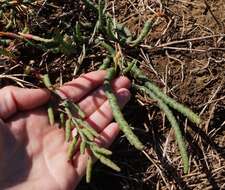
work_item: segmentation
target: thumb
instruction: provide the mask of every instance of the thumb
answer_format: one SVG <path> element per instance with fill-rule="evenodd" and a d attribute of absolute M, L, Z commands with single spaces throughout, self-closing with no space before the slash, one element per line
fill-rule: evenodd
<path fill-rule="evenodd" d="M 33 109 L 40 106 L 44 104 L 48 101 L 50 97 L 50 93 L 48 91 L 41 89 L 25 89 L 12 86 L 8 86 L 1 89 L 0 90 L 0 118 L 5 119 L 6 119 L 11 116 L 19 110 L 26 110 Z"/>

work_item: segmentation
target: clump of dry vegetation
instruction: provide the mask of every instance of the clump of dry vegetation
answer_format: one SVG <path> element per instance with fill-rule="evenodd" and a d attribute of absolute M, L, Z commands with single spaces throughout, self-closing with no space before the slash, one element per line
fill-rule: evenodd
<path fill-rule="evenodd" d="M 134 131 L 142 143 L 137 146 L 132 142 L 132 138 L 127 135 L 130 142 L 139 149 L 143 150 L 142 142 L 145 146 L 143 153 L 136 150 L 128 144 L 124 137 L 120 137 L 113 145 L 114 153 L 111 158 L 122 168 L 122 173 L 115 173 L 101 165 L 95 166 L 92 183 L 88 186 L 81 184 L 79 189 L 113 189 L 117 188 L 122 189 L 214 189 L 223 188 L 225 182 L 223 177 L 225 173 L 224 162 L 224 134 L 225 120 L 224 113 L 225 109 L 224 104 L 225 45 L 224 40 L 225 36 L 224 25 L 225 17 L 223 1 L 162 1 L 155 0 L 147 1 L 122 0 L 110 1 L 106 4 L 102 1 L 46 1 L 9 1 L 1 0 L 0 5 L 0 51 L 1 55 L 0 60 L 0 86 L 15 84 L 24 87 L 39 87 L 43 86 L 40 76 L 47 73 L 57 86 L 84 72 L 101 68 L 113 67 L 117 74 L 123 74 L 133 78 L 134 83 L 132 93 L 134 97 L 124 111 L 125 117 L 131 126 L 135 126 Z M 67 119 L 67 138 L 69 139 L 72 118 L 69 117 L 68 106 L 68 100 L 61 105 L 65 111 Z M 181 105 L 174 102 L 175 100 L 189 107 L 201 116 L 202 120 L 200 124 L 198 117 L 189 111 L 177 109 Z M 87 129 L 80 133 L 91 141 L 96 133 Z M 105 82 L 106 93 L 109 99 L 113 99 L 109 88 L 112 75 Z M 199 124 L 195 125 L 177 112 L 183 113 L 185 117 L 191 115 L 190 120 Z M 184 175 L 182 160 L 185 164 L 184 169 L 188 173 Z M 176 146 L 175 137 L 181 138 Z M 182 140 L 182 133 L 188 145 Z M 169 122 L 175 130 L 171 130 Z M 75 138 L 71 146 L 77 142 Z M 186 151 L 190 154 L 188 160 Z M 182 159 L 179 152 L 179 148 L 182 154 Z M 168 106 L 173 109 L 171 113 Z M 110 104 L 114 106 L 115 101 Z M 114 185 L 108 187 L 109 183 Z M 119 117 L 114 114 L 115 118 Z M 179 128 L 178 124 L 183 127 Z"/>

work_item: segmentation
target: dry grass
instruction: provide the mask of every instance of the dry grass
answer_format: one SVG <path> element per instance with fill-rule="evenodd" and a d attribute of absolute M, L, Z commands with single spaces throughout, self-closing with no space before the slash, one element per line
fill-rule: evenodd
<path fill-rule="evenodd" d="M 78 189 L 122 189 L 126 190 L 159 189 L 225 189 L 225 83 L 225 32 L 224 28 L 225 18 L 225 6 L 223 0 L 208 1 L 200 0 L 187 1 L 183 0 L 172 1 L 148 0 L 117 0 L 109 2 L 108 9 L 115 18 L 122 23 L 126 24 L 134 34 L 139 33 L 145 21 L 158 14 L 158 19 L 150 35 L 140 47 L 140 52 L 134 56 L 141 61 L 141 66 L 147 75 L 170 96 L 188 106 L 201 115 L 203 122 L 198 127 L 192 124 L 178 114 L 177 116 L 188 143 L 191 167 L 188 175 L 183 175 L 181 159 L 175 141 L 175 137 L 165 117 L 155 105 L 154 101 L 145 97 L 138 95 L 127 105 L 124 112 L 127 119 L 133 126 L 137 126 L 136 133 L 146 146 L 146 154 L 139 153 L 129 146 L 124 137 L 119 137 L 112 147 L 114 151 L 113 159 L 122 167 L 122 173 L 114 173 L 110 170 L 98 164 L 95 169 L 92 185 L 81 184 Z M 41 86 L 36 76 L 39 73 L 49 72 L 50 76 L 59 84 L 69 80 L 76 74 L 96 69 L 99 61 L 101 61 L 104 52 L 98 49 L 91 50 L 82 62 L 78 61 L 81 54 L 80 48 L 73 56 L 66 56 L 49 52 L 44 52 L 33 47 L 29 49 L 20 42 L 14 42 L 10 47 L 10 51 L 14 51 L 16 58 L 0 57 L 0 86 L 15 84 L 14 80 L 7 78 L 2 79 L 4 75 L 23 74 L 28 65 L 31 71 L 28 76 L 15 76 L 30 83 L 19 82 L 26 86 L 34 85 Z M 61 2 L 56 1 L 53 7 L 49 5 L 44 5 L 45 1 L 39 1 L 38 5 L 39 15 L 32 16 L 33 20 L 27 24 L 32 26 L 31 33 L 41 36 L 50 36 L 52 27 L 58 24 L 59 28 L 70 32 L 69 26 L 74 24 L 80 18 L 93 18 L 91 13 L 84 12 L 79 3 L 67 0 L 63 7 Z M 11 31 L 20 31 L 24 27 L 22 22 L 15 28 L 11 27 Z M 4 22 L 0 21 L 0 32 L 4 27 Z M 46 13 L 48 9 L 52 11 Z M 20 20 L 25 18 L 21 16 Z"/>

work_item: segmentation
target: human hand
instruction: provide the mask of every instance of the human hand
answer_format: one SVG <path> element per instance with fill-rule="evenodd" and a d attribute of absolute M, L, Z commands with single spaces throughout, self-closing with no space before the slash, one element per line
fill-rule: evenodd
<path fill-rule="evenodd" d="M 72 160 L 72 164 L 68 162 L 67 153 L 67 149 L 68 143 L 65 142 L 64 130 L 49 125 L 48 117 L 44 106 L 50 98 L 50 92 L 40 89 L 23 89 L 11 86 L 0 89 L 0 119 L 0 148 L 0 189 L 31 189 L 60 190 L 70 190 L 75 188 L 85 173 L 88 154 L 81 155 L 78 151 Z M 102 85 L 106 72 L 104 71 L 96 71 L 84 75 L 66 84 L 60 88 L 60 92 L 70 99 L 79 104 L 79 105 L 86 115 L 86 121 L 101 134 L 99 141 L 103 147 L 108 147 L 118 135 L 119 129 L 116 123 L 110 123 L 113 118 L 110 108 L 102 89 Z M 129 99 L 130 95 L 128 90 L 130 83 L 128 79 L 124 77 L 119 77 L 113 81 L 113 87 L 116 93 L 121 106 L 125 105 Z"/>

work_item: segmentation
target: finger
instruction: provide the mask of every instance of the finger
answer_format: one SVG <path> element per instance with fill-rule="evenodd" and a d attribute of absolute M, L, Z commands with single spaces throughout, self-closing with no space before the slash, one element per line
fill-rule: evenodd
<path fill-rule="evenodd" d="M 87 117 L 89 116 L 101 106 L 105 101 L 107 99 L 104 93 L 103 87 L 100 87 L 96 90 L 90 95 L 84 98 L 79 104 L 80 108 L 82 109 L 86 116 Z M 130 81 L 128 78 L 124 77 L 120 77 L 116 79 L 112 82 L 113 91 L 114 90 L 115 92 L 122 88 L 130 88 Z"/>
<path fill-rule="evenodd" d="M 71 99 L 76 102 L 78 101 L 93 90 L 103 83 L 105 75 L 106 75 L 106 71 L 94 71 L 81 76 L 79 78 L 75 79 L 72 81 L 64 84 L 59 90 L 60 94 L 61 93 L 68 98 Z"/>
<path fill-rule="evenodd" d="M 90 125 L 98 131 L 98 132 L 103 130 L 105 127 L 106 126 L 111 122 L 113 118 L 113 114 L 112 113 L 111 108 L 108 101 L 105 101 L 98 110 L 97 110 L 91 115 L 86 120 Z M 128 102 L 130 98 L 130 94 L 129 90 L 122 88 L 124 89 L 120 89 L 117 93 L 117 96 L 118 102 L 122 109 L 127 102 Z"/>
<path fill-rule="evenodd" d="M 119 132 L 119 128 L 117 124 L 118 123 L 110 123 L 101 133 L 101 137 L 99 140 L 98 144 L 99 144 L 103 147 L 107 148 L 110 146 L 117 136 Z M 75 187 L 77 186 L 81 179 L 85 174 L 86 167 L 88 158 L 88 154 L 86 153 L 82 155 L 81 156 L 79 152 L 75 155 L 74 160 L 74 166 L 76 167 L 77 177 L 78 178 L 76 182 Z"/>
<path fill-rule="evenodd" d="M 35 108 L 40 106 L 44 104 L 48 101 L 50 97 L 50 93 L 48 91 L 40 89 L 25 89 L 12 86 L 8 86 L 1 89 L 0 90 L 0 118 L 5 119 L 9 117 L 19 110 L 27 110 Z"/>
<path fill-rule="evenodd" d="M 103 130 L 100 135 L 100 136 L 96 141 L 97 144 L 101 147 L 103 147 L 108 148 L 113 142 L 118 135 L 120 130 L 120 129 L 117 123 L 115 122 L 110 123 L 104 130 L 103 128 Z"/>

